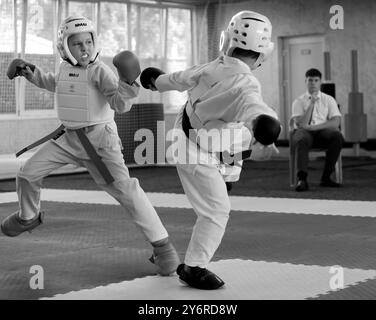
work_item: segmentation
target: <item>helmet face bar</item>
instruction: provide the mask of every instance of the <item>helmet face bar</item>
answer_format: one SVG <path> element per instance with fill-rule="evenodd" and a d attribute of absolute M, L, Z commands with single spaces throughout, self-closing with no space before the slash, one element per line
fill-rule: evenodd
<path fill-rule="evenodd" d="M 95 29 L 91 21 L 85 17 L 79 16 L 70 16 L 64 20 L 60 26 L 58 31 L 57 44 L 57 48 L 60 54 L 61 58 L 65 60 L 69 60 L 73 65 L 77 65 L 77 61 L 72 55 L 69 49 L 68 44 L 68 39 L 70 35 L 81 33 L 88 32 L 92 34 L 94 45 L 94 50 L 92 55 L 89 61 L 94 61 L 98 54 L 97 41 L 97 37 Z"/>
<path fill-rule="evenodd" d="M 231 55 L 235 48 L 239 48 L 260 53 L 260 57 L 255 65 L 266 60 L 267 56 L 271 53 L 274 47 L 274 43 L 271 41 L 272 27 L 271 23 L 267 17 L 252 11 L 242 11 L 233 16 L 226 30 L 221 32 L 220 47 L 220 51 L 224 52 L 227 55 Z"/>

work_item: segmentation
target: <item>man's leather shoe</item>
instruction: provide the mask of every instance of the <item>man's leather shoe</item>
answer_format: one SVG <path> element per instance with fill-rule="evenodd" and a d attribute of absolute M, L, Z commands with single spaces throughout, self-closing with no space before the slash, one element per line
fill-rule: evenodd
<path fill-rule="evenodd" d="M 320 186 L 325 187 L 333 187 L 337 188 L 341 186 L 339 183 L 332 181 L 334 180 L 328 179 L 326 179 L 321 181 Z"/>
<path fill-rule="evenodd" d="M 297 184 L 295 188 L 295 190 L 299 192 L 303 191 L 307 191 L 309 189 L 308 182 L 305 180 L 298 180 Z"/>

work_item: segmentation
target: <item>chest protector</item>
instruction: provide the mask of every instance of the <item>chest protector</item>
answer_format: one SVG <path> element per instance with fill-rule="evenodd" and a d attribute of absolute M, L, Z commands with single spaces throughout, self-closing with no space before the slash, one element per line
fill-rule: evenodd
<path fill-rule="evenodd" d="M 73 66 L 66 62 L 63 62 L 60 67 L 56 88 L 57 110 L 59 120 L 68 128 L 79 128 L 88 126 L 113 120 L 114 113 L 103 95 L 89 78 L 90 72 L 89 68 L 85 68 Z"/>

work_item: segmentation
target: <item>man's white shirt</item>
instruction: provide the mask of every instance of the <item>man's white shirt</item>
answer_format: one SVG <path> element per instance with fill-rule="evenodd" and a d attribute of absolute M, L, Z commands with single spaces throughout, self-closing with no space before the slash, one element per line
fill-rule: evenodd
<path fill-rule="evenodd" d="M 332 118 L 337 116 L 342 117 L 338 107 L 336 100 L 331 96 L 319 91 L 317 95 L 318 100 L 315 102 L 310 124 L 314 125 L 318 125 L 324 123 Z M 313 96 L 307 92 L 295 99 L 292 105 L 292 118 L 298 117 L 303 115 L 309 107 L 311 100 Z"/>

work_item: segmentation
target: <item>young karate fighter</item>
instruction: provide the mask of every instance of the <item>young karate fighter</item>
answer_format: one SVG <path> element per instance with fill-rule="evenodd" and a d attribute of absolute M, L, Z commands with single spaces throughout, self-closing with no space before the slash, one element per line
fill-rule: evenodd
<path fill-rule="evenodd" d="M 224 234 L 230 211 L 230 203 L 225 182 L 238 179 L 241 167 L 238 162 L 236 166 L 232 165 L 235 170 L 229 174 L 223 167 L 231 169 L 231 163 L 222 164 L 217 152 L 211 152 L 208 147 L 196 146 L 198 133 L 215 128 L 223 131 L 237 125 L 242 127 L 243 132 L 248 133 L 243 135 L 243 141 L 233 143 L 242 145 L 241 150 L 252 149 L 251 159 L 260 160 L 268 159 L 275 148 L 274 144 L 281 130 L 275 111 L 266 105 L 262 99 L 260 84 L 252 72 L 269 56 L 273 49 L 271 39 L 272 25 L 267 17 L 252 11 L 243 11 L 233 16 L 226 31 L 222 32 L 220 44 L 221 55 L 209 63 L 195 66 L 183 71 L 167 74 L 156 68 L 147 68 L 141 74 L 141 82 L 144 87 L 161 92 L 169 90 L 188 91 L 188 100 L 176 119 L 175 127 L 184 131 L 188 145 L 187 152 L 190 156 L 185 159 L 205 159 L 196 163 L 177 163 L 177 170 L 185 192 L 196 214 L 197 218 L 183 264 L 178 267 L 177 272 L 181 281 L 197 289 L 216 289 L 222 287 L 224 283 L 218 276 L 206 269 L 221 241 Z"/>
<path fill-rule="evenodd" d="M 114 74 L 109 67 L 99 60 L 97 38 L 92 22 L 84 17 L 68 17 L 61 25 L 58 32 L 58 50 L 63 60 L 56 74 L 43 72 L 40 68 L 20 59 L 16 59 L 9 65 L 8 74 L 10 78 L 20 75 L 39 87 L 56 93 L 58 117 L 62 124 L 58 136 L 44 144 L 25 164 L 18 172 L 16 181 L 19 204 L 19 210 L 2 220 L 1 229 L 5 235 L 13 237 L 33 229 L 42 223 L 43 214 L 40 210 L 40 194 L 43 180 L 50 172 L 68 164 L 86 167 L 97 184 L 115 198 L 121 205 L 154 248 L 151 260 L 157 267 L 157 272 L 162 275 L 168 275 L 175 272 L 180 260 L 159 217 L 139 184 L 138 179 L 130 177 L 128 170 L 124 163 L 121 143 L 114 118 L 114 111 L 120 113 L 130 111 L 132 98 L 136 97 L 139 91 L 139 86 L 135 80 L 140 75 L 140 67 L 137 57 L 128 51 L 123 51 L 114 57 L 113 62 L 118 71 L 119 77 Z"/>

